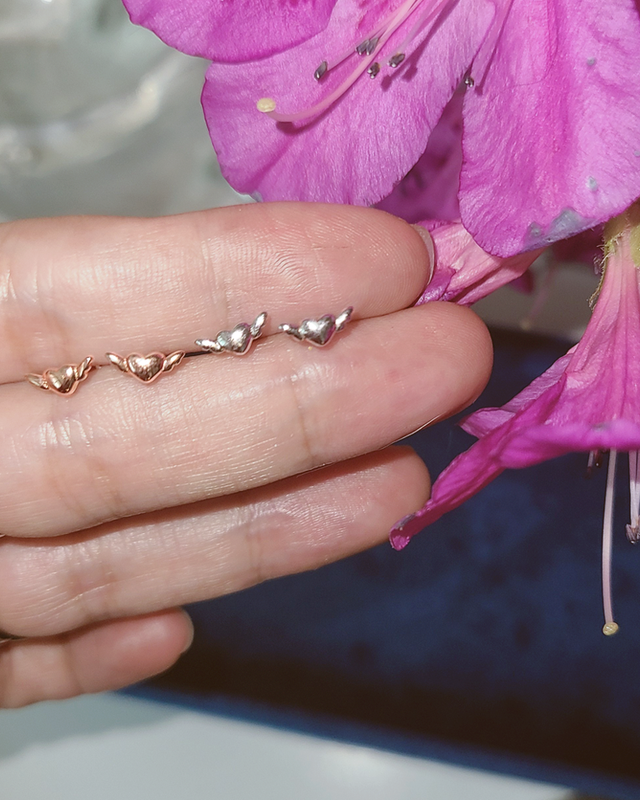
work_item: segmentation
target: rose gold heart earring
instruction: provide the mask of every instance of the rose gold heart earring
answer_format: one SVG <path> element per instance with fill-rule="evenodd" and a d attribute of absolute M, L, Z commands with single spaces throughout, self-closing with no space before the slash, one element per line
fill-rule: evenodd
<path fill-rule="evenodd" d="M 67 364 L 55 369 L 49 369 L 40 375 L 32 373 L 25 376 L 28 381 L 39 388 L 61 395 L 70 395 L 75 392 L 80 382 L 85 380 L 91 370 L 97 368 L 92 356 L 88 356 L 79 364 Z"/>
<path fill-rule="evenodd" d="M 125 357 L 111 352 L 106 353 L 106 357 L 112 364 L 123 372 L 131 375 L 143 383 L 151 383 L 158 379 L 162 374 L 170 372 L 181 363 L 186 354 L 185 351 L 180 350 L 167 355 L 159 352 L 155 352 L 144 355 L 133 353 Z"/>
<path fill-rule="evenodd" d="M 231 353 L 235 355 L 243 355 L 248 352 L 253 342 L 260 337 L 268 316 L 267 312 L 261 312 L 251 324 L 241 323 L 235 326 L 231 331 L 225 330 L 218 332 L 215 339 L 199 339 L 195 341 L 196 346 L 201 347 L 208 353 Z"/>
<path fill-rule="evenodd" d="M 336 317 L 330 314 L 314 319 L 304 319 L 297 328 L 285 322 L 279 326 L 279 330 L 292 336 L 299 341 L 304 341 L 317 347 L 322 347 L 328 344 L 336 333 L 342 330 L 350 319 L 353 312 L 353 307 L 348 307 Z"/>

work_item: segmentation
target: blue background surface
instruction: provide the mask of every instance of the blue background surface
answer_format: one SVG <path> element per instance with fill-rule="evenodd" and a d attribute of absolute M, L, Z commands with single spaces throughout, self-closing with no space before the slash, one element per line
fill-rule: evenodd
<path fill-rule="evenodd" d="M 627 459 L 620 459 L 614 545 L 614 605 L 621 632 L 610 639 L 602 635 L 600 552 L 606 467 L 586 480 L 586 454 L 574 454 L 529 469 L 506 472 L 478 496 L 425 531 L 399 554 L 386 545 L 313 572 L 279 579 L 245 591 L 189 608 L 197 630 L 194 647 L 174 669 L 151 685 L 195 704 L 238 703 L 278 720 L 324 720 L 333 734 L 373 739 L 382 746 L 420 751 L 419 741 L 469 748 L 506 755 L 511 762 L 545 764 L 550 780 L 554 770 L 570 770 L 573 785 L 582 785 L 588 776 L 615 797 L 640 797 L 640 548 L 627 543 L 623 526 L 628 520 Z M 567 350 L 565 343 L 511 332 L 494 332 L 496 364 L 492 381 L 476 406 L 502 405 Z M 422 454 L 434 475 L 474 440 L 449 421 L 411 437 L 410 443 Z"/>

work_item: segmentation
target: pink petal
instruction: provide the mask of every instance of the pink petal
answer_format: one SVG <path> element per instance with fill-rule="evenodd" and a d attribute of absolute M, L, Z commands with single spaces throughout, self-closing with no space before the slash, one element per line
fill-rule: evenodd
<path fill-rule="evenodd" d="M 413 536 L 451 510 L 459 506 L 495 479 L 503 470 L 492 457 L 491 445 L 484 440 L 480 440 L 451 462 L 434 483 L 430 500 L 417 512 L 399 521 L 393 528 L 390 534 L 391 545 L 397 550 L 403 549 Z"/>
<path fill-rule="evenodd" d="M 420 222 L 432 235 L 436 256 L 434 277 L 417 303 L 422 303 L 438 300 L 456 302 L 462 305 L 471 305 L 498 288 L 518 278 L 526 272 L 541 251 L 532 251 L 505 259 L 488 254 L 477 245 L 460 222 L 438 223 L 431 221 Z"/>
<path fill-rule="evenodd" d="M 476 75 L 476 87 L 465 99 L 464 163 L 461 175 L 460 204 L 463 223 L 483 249 L 505 256 L 567 237 L 620 213 L 640 194 L 640 13 L 632 0 L 526 0 L 514 0 L 484 82 Z"/>
<path fill-rule="evenodd" d="M 526 408 L 561 380 L 571 359 L 571 355 L 575 347 L 569 353 L 559 359 L 547 370 L 510 401 L 500 408 L 485 408 L 473 413 L 463 420 L 460 425 L 465 431 L 479 438 L 486 435 L 515 416 L 518 411 Z"/>
<path fill-rule="evenodd" d="M 363 21 L 366 12 L 376 11 L 378 18 L 391 7 L 391 3 L 363 3 L 356 0 L 338 0 L 327 28 L 321 34 L 284 53 L 243 65 L 213 64 L 209 69 L 202 100 L 211 137 L 227 180 L 240 192 L 257 195 L 264 199 L 291 199 L 372 205 L 388 194 L 423 154 L 429 136 L 490 24 L 494 9 L 488 0 L 475 1 L 472 15 L 463 3 L 456 4 L 431 36 L 421 55 L 414 51 L 396 71 L 385 67 L 374 81 L 364 73 L 327 112 L 311 120 L 298 123 L 277 123 L 256 110 L 256 100 L 266 97 L 275 99 L 278 111 L 288 114 L 306 109 L 327 96 L 358 65 L 351 58 L 316 82 L 312 74 L 323 61 L 348 51 L 376 24 L 371 14 Z M 395 32 L 384 51 L 390 56 L 409 28 L 411 20 Z"/>
<path fill-rule="evenodd" d="M 541 376 L 502 408 L 488 408 L 471 415 L 463 424 L 464 428 L 480 438 L 478 442 L 451 463 L 435 481 L 431 500 L 417 513 L 400 521 L 391 532 L 392 544 L 399 549 L 419 530 L 478 491 L 504 468 L 522 468 L 572 451 L 615 450 L 640 450 L 640 207 L 639 203 L 606 227 L 606 268 L 594 312 L 581 341 Z"/>
<path fill-rule="evenodd" d="M 462 163 L 462 108 L 465 91 L 463 87 L 457 90 L 444 110 L 440 119 L 429 137 L 426 149 L 418 161 L 390 194 L 379 203 L 377 207 L 413 223 L 423 220 L 458 220 L 460 216 L 458 198 L 460 174 Z"/>
<path fill-rule="evenodd" d="M 500 464 L 506 468 L 517 468 L 537 463 L 571 452 L 587 452 L 595 450 L 605 451 L 611 449 L 627 451 L 632 450 L 640 450 L 640 425 L 630 420 L 613 420 L 594 427 L 582 421 L 558 426 L 540 425 L 519 432 L 518 436 L 503 449 L 500 456 Z"/>
<path fill-rule="evenodd" d="M 216 60 L 235 62 L 264 57 L 284 50 L 306 40 L 325 28 L 337 0 L 237 0 L 123 0 L 133 22 L 144 26 L 155 32 L 166 43 L 186 53 Z"/>

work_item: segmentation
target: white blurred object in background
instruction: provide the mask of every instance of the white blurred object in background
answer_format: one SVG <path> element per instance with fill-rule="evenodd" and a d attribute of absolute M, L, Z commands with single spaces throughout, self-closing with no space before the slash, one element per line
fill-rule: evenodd
<path fill-rule="evenodd" d="M 206 63 L 170 50 L 150 32 L 132 25 L 120 0 L 0 0 L 0 215 L 5 219 L 78 213 L 156 215 L 240 202 L 241 198 L 222 180 L 198 103 Z"/>

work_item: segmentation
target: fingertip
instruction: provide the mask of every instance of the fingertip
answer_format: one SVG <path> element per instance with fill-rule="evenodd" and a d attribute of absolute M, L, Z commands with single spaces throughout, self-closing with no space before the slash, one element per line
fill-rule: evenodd
<path fill-rule="evenodd" d="M 461 409 L 474 402 L 487 385 L 490 377 L 493 365 L 493 343 L 488 328 L 482 319 L 470 308 L 448 303 L 438 303 L 447 309 L 456 324 L 457 348 L 457 355 L 460 360 L 461 374 L 467 378 L 468 392 Z"/>
<path fill-rule="evenodd" d="M 389 449 L 396 459 L 394 466 L 398 479 L 397 483 L 399 491 L 397 497 L 400 517 L 424 505 L 429 499 L 431 492 L 431 478 L 426 465 L 422 459 L 410 445 L 404 444 L 396 444 Z"/>
<path fill-rule="evenodd" d="M 425 229 L 409 223 L 382 210 L 371 208 L 349 207 L 351 213 L 355 212 L 354 223 L 361 236 L 366 236 L 373 250 L 374 256 L 371 265 L 370 280 L 377 280 L 379 284 L 376 290 L 381 294 L 388 292 L 387 307 L 382 313 L 387 313 L 409 307 L 420 297 L 431 280 L 433 274 L 435 261 L 435 250 L 430 233 Z"/>
<path fill-rule="evenodd" d="M 184 624 L 184 640 L 182 648 L 180 652 L 182 654 L 189 650 L 193 642 L 195 631 L 192 619 L 188 613 L 183 609 L 179 609 L 179 612 L 183 618 Z"/>
<path fill-rule="evenodd" d="M 412 306 L 423 292 L 432 275 L 434 252 L 429 232 L 415 228 L 405 221 L 379 209 L 318 203 L 289 203 L 264 203 L 253 209 L 258 239 L 268 241 L 278 254 L 280 267 L 286 266 L 294 280 L 299 282 L 297 304 L 307 294 L 314 298 L 334 295 L 337 305 L 354 304 L 358 318 L 384 315 Z M 295 259 L 291 254 L 295 249 L 297 253 Z"/>
<path fill-rule="evenodd" d="M 190 618 L 180 609 L 172 609 L 136 617 L 112 620 L 94 625 L 72 634 L 69 641 L 70 657 L 76 664 L 75 671 L 81 678 L 82 691 L 90 693 L 118 689 L 152 677 L 169 669 L 188 648 L 193 640 L 193 628 Z"/>
<path fill-rule="evenodd" d="M 194 635 L 193 622 L 183 609 L 171 609 L 129 619 L 115 620 L 105 625 L 103 636 L 109 635 L 113 636 L 112 667 L 114 674 L 120 673 L 124 685 L 142 680 L 165 671 L 173 665 L 182 654 L 188 650 L 192 643 Z"/>

